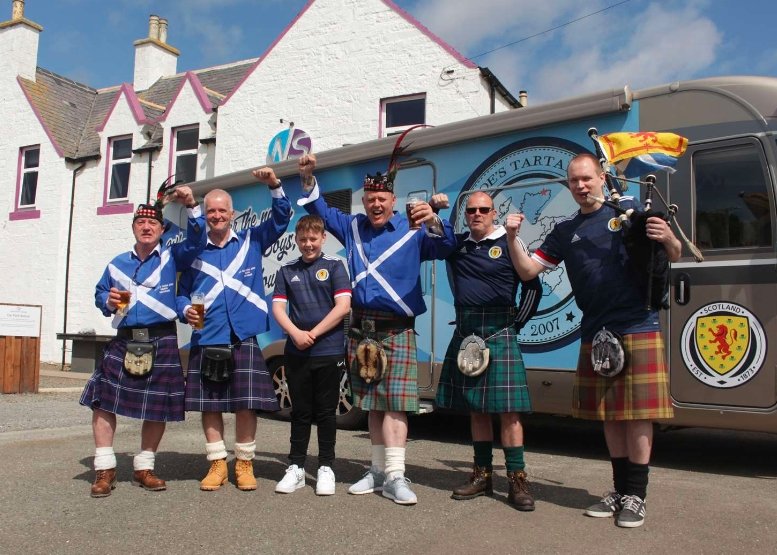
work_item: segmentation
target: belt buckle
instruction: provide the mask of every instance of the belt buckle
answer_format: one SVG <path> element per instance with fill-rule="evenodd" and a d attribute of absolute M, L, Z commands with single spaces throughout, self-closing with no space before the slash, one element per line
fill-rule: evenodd
<path fill-rule="evenodd" d="M 144 342 L 149 342 L 151 341 L 150 337 L 149 328 L 132 328 L 132 335 L 133 341 Z"/>
<path fill-rule="evenodd" d="M 366 333 L 374 333 L 376 328 L 374 319 L 362 319 L 361 324 L 362 331 Z"/>

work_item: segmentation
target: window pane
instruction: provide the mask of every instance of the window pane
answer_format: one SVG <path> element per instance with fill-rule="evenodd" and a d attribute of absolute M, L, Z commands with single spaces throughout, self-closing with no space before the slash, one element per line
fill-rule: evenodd
<path fill-rule="evenodd" d="M 176 160 L 175 181 L 182 180 L 186 183 L 193 183 L 196 179 L 197 154 L 186 154 L 177 156 Z"/>
<path fill-rule="evenodd" d="M 703 249 L 767 246 L 771 244 L 771 218 L 772 210 L 764 176 L 764 168 L 755 146 L 743 146 L 697 153 L 693 158 L 696 200 L 696 243 Z"/>
<path fill-rule="evenodd" d="M 36 193 L 38 176 L 38 171 L 31 171 L 24 174 L 20 200 L 19 201 L 19 206 L 35 206 Z"/>
<path fill-rule="evenodd" d="M 113 153 L 112 160 L 122 159 L 126 159 L 131 158 L 132 154 L 132 141 L 129 137 L 128 139 L 121 139 L 113 141 Z"/>
<path fill-rule="evenodd" d="M 192 129 L 181 130 L 176 133 L 176 151 L 191 150 L 196 150 L 198 147 L 198 131 L 197 127 Z"/>
<path fill-rule="evenodd" d="M 128 187 L 130 171 L 130 163 L 121 163 L 112 165 L 111 183 L 109 199 L 123 199 L 128 197 Z"/>
<path fill-rule="evenodd" d="M 37 168 L 39 165 L 39 156 L 40 152 L 39 148 L 32 148 L 24 151 L 24 169 L 33 168 Z"/>
<path fill-rule="evenodd" d="M 386 128 L 425 123 L 425 98 L 386 103 Z"/>

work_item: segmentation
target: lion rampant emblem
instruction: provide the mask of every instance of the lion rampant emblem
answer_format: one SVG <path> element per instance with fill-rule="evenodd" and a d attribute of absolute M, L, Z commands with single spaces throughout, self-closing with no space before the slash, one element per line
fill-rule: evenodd
<path fill-rule="evenodd" d="M 716 355 L 722 355 L 723 357 L 727 357 L 731 355 L 731 346 L 736 342 L 737 336 L 737 331 L 734 329 L 729 330 L 728 327 L 723 324 L 718 324 L 714 331 L 710 331 L 713 337 L 714 338 L 708 340 L 708 343 L 717 345 Z"/>

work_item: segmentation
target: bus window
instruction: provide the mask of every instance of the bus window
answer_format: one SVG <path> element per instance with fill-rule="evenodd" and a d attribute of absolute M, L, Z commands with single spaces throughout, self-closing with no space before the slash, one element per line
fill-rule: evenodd
<path fill-rule="evenodd" d="M 693 155 L 693 172 L 695 184 L 696 212 L 696 245 L 703 249 L 726 249 L 748 247 L 765 247 L 771 245 L 771 217 L 772 211 L 764 171 L 764 164 L 759 153 L 760 145 L 754 144 L 699 151 Z"/>

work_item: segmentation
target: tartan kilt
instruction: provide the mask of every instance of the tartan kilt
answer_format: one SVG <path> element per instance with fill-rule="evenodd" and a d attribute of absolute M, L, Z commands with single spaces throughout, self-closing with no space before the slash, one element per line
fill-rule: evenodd
<path fill-rule="evenodd" d="M 491 413 L 531 412 L 532 408 L 523 360 L 513 325 L 514 313 L 510 307 L 456 307 L 456 328 L 446 353 L 436 395 L 436 404 L 442 408 L 468 412 Z M 457 358 L 462 340 L 473 333 L 484 339 L 489 352 L 489 366 L 483 373 L 474 377 L 465 376 L 458 368 Z"/>
<path fill-rule="evenodd" d="M 584 419 L 608 421 L 613 420 L 641 420 L 668 419 L 674 416 L 669 391 L 668 373 L 666 368 L 664 345 L 660 331 L 624 335 L 624 348 L 628 354 L 628 363 L 621 373 L 611 379 L 597 375 L 593 370 L 590 353 L 591 343 L 581 344 L 573 396 L 573 416 Z"/>
<path fill-rule="evenodd" d="M 163 422 L 184 420 L 184 377 L 179 354 L 176 334 L 154 339 L 155 353 L 154 365 L 149 373 L 141 377 L 132 376 L 124 370 L 124 358 L 127 340 L 114 338 L 104 348 L 102 362 L 95 370 L 85 386 L 80 399 L 80 404 L 93 409 L 97 408 L 114 414 L 138 419 Z"/>
<path fill-rule="evenodd" d="M 260 348 L 255 337 L 233 344 L 233 356 L 234 368 L 229 380 L 218 383 L 203 379 L 200 371 L 202 358 L 202 346 L 193 346 L 186 381 L 186 396 L 185 405 L 186 411 L 207 412 L 233 412 L 246 409 L 268 411 L 278 411 L 280 407 L 275 393 L 272 381 Z"/>
<path fill-rule="evenodd" d="M 365 411 L 418 412 L 417 358 L 415 333 L 414 329 L 407 329 L 397 334 L 383 333 L 379 332 L 370 334 L 371 338 L 381 343 L 387 356 L 388 366 L 380 382 L 367 384 L 360 376 L 355 358 L 356 349 L 361 339 L 349 333 L 347 352 L 354 405 Z M 386 313 L 375 311 L 360 309 L 363 318 L 372 318 L 376 320 L 386 319 Z"/>

